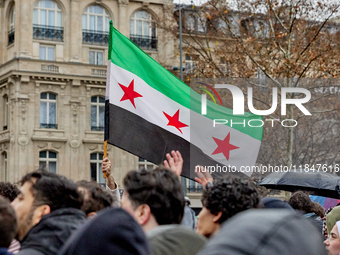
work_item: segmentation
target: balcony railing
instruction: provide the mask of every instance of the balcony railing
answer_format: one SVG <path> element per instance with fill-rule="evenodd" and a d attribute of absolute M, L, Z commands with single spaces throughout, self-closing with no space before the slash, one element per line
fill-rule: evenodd
<path fill-rule="evenodd" d="M 186 189 L 187 187 L 187 192 L 190 193 L 199 193 L 203 192 L 203 187 L 201 186 L 187 186 Z"/>
<path fill-rule="evenodd" d="M 55 73 L 59 73 L 59 67 L 55 65 L 48 65 L 42 64 L 41 67 L 41 71 Z"/>
<path fill-rule="evenodd" d="M 157 48 L 157 38 L 155 37 L 144 36 L 136 35 L 130 35 L 130 40 L 134 43 L 139 47 L 143 49 L 150 50 L 156 50 Z"/>
<path fill-rule="evenodd" d="M 104 131 L 104 127 L 102 126 L 91 126 L 91 131 Z"/>
<path fill-rule="evenodd" d="M 14 29 L 13 29 L 9 31 L 8 36 L 8 46 L 14 43 L 15 36 Z"/>
<path fill-rule="evenodd" d="M 44 123 L 40 123 L 40 128 L 43 128 L 56 129 L 58 128 L 58 125 L 56 124 L 50 124 Z"/>
<path fill-rule="evenodd" d="M 33 38 L 36 39 L 46 40 L 59 41 L 63 41 L 63 31 L 64 33 L 63 27 L 46 26 L 42 25 L 34 25 L 33 28 Z"/>
<path fill-rule="evenodd" d="M 107 32 L 101 31 L 87 30 L 83 30 L 83 43 L 86 44 L 104 45 L 108 45 L 109 35 L 109 33 Z"/>

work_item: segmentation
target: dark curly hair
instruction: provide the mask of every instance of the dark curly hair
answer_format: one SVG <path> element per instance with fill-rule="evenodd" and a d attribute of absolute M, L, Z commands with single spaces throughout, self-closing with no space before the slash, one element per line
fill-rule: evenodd
<path fill-rule="evenodd" d="M 143 204 L 147 204 L 159 225 L 172 224 L 179 224 L 183 218 L 185 202 L 180 181 L 176 175 L 168 169 L 163 167 L 159 167 L 154 170 L 148 170 L 144 169 L 129 172 L 125 177 L 123 182 L 124 186 L 124 190 L 128 193 L 128 197 L 135 208 Z"/>
<path fill-rule="evenodd" d="M 0 196 L 2 196 L 10 200 L 11 203 L 17 196 L 20 192 L 17 186 L 11 183 L 7 182 L 0 182 Z"/>
<path fill-rule="evenodd" d="M 247 180 L 243 180 L 238 177 L 230 177 L 222 179 L 216 179 L 212 185 L 205 188 L 202 195 L 202 202 L 203 206 L 210 210 L 211 214 L 215 214 L 222 211 L 222 215 L 219 220 L 220 224 L 240 212 L 248 209 L 257 207 L 260 199 L 259 194 L 254 183 Z"/>
<path fill-rule="evenodd" d="M 300 211 L 305 213 L 309 213 L 314 212 L 315 206 L 307 194 L 302 191 L 298 191 L 294 193 L 293 193 L 288 202 L 291 206 L 292 208 Z"/>
<path fill-rule="evenodd" d="M 11 206 L 8 200 L 4 198 L 0 197 L 0 247 L 7 248 L 9 247 L 15 235 L 17 226 L 17 221 L 14 209 Z"/>
<path fill-rule="evenodd" d="M 86 215 L 92 212 L 97 212 L 107 207 L 111 206 L 114 200 L 112 194 L 105 190 L 96 182 L 92 181 L 87 181 L 84 180 L 76 182 L 76 185 L 85 189 L 84 194 L 83 192 L 84 198 L 84 202 L 81 208 L 81 209 Z"/>
<path fill-rule="evenodd" d="M 51 210 L 52 211 L 63 208 L 73 208 L 80 209 L 83 203 L 83 196 L 78 192 L 76 184 L 72 181 L 63 176 L 41 170 L 29 173 L 22 178 L 20 182 L 21 186 L 22 185 L 27 182 L 32 183 L 31 191 L 33 195 L 34 199 L 34 205 L 38 206 L 41 205 L 49 205 Z"/>

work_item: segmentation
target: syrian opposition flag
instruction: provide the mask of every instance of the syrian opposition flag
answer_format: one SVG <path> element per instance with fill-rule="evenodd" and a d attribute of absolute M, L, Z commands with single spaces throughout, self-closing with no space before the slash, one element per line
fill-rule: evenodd
<path fill-rule="evenodd" d="M 201 115 L 201 96 L 164 68 L 113 27 L 111 21 L 110 26 L 109 48 L 107 74 L 105 122 L 105 139 L 111 144 L 156 164 L 161 164 L 165 158 L 165 155 L 173 150 L 179 150 L 183 156 L 184 164 L 182 175 L 192 179 L 195 177 L 194 170 L 197 164 L 210 168 L 212 173 L 213 167 L 230 166 L 240 170 L 242 166 L 253 166 L 256 161 L 261 141 L 263 129 L 250 127 L 239 124 L 232 127 L 220 124 L 214 127 L 214 119 L 226 119 L 241 123 L 246 122 L 251 119 L 261 119 L 261 117 L 247 113 L 241 116 L 233 116 L 231 110 L 207 101 L 207 115 Z"/>

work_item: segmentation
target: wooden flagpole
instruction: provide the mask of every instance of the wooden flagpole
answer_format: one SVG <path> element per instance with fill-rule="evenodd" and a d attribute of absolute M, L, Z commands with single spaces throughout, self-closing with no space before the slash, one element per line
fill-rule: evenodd
<path fill-rule="evenodd" d="M 106 158 L 107 156 L 107 140 L 105 140 L 104 143 L 104 153 L 103 158 Z M 106 178 L 106 172 L 104 172 L 103 175 L 104 178 Z"/>

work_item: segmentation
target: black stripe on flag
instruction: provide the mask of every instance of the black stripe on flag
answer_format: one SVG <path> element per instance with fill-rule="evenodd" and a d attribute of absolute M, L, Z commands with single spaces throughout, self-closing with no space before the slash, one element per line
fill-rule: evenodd
<path fill-rule="evenodd" d="M 109 103 L 105 108 L 105 113 L 107 114 L 105 126 L 105 136 L 109 143 L 155 164 L 162 164 L 166 158 L 165 156 L 173 150 L 179 150 L 184 160 L 182 175 L 193 180 L 196 175 L 194 172 L 196 165 L 209 166 L 223 166 L 208 156 L 200 149 L 179 136 L 176 135 L 160 127 L 149 122 L 137 115 L 117 106 Z M 213 177 L 224 176 L 230 171 L 216 174 Z M 241 173 L 232 173 L 232 174 L 245 177 L 245 175 Z M 108 107 L 108 114 L 106 111 Z"/>

